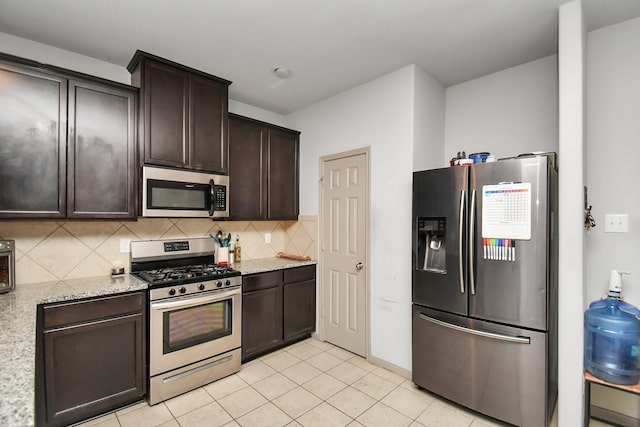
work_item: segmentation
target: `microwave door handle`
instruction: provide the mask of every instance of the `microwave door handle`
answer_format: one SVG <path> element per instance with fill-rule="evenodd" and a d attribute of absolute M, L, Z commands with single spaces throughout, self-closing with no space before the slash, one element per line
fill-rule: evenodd
<path fill-rule="evenodd" d="M 215 185 L 213 179 L 209 179 L 210 193 L 210 203 L 209 216 L 213 216 L 213 215 L 215 211 Z"/>

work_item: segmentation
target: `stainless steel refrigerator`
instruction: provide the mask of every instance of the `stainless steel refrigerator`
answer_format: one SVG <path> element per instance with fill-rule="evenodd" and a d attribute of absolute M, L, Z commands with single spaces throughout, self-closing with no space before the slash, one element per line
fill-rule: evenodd
<path fill-rule="evenodd" d="M 554 157 L 539 156 L 416 172 L 413 176 L 412 373 L 414 384 L 473 410 L 515 425 L 528 426 L 548 426 L 557 395 L 557 176 Z"/>

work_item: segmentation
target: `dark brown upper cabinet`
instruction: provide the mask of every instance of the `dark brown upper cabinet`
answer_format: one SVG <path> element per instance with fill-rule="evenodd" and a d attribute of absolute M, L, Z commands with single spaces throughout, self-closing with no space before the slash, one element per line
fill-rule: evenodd
<path fill-rule="evenodd" d="M 299 132 L 229 113 L 229 154 L 230 170 L 229 174 L 230 210 L 230 220 L 297 220 L 299 211 Z"/>
<path fill-rule="evenodd" d="M 107 86 L 76 80 L 69 80 L 70 101 L 69 106 L 68 154 L 67 205 L 67 218 L 135 218 L 136 184 L 135 168 L 136 142 L 136 92 L 129 89 Z"/>
<path fill-rule="evenodd" d="M 0 218 L 47 218 L 136 219 L 135 198 L 137 185 L 135 177 L 136 111 L 137 89 L 124 85 L 2 54 L 0 58 L 0 112 L 0 201 Z"/>
<path fill-rule="evenodd" d="M 127 67 L 132 74 L 132 84 L 140 88 L 140 133 L 145 141 L 141 145 L 141 160 L 146 164 L 184 168 L 224 174 L 228 174 L 228 130 L 227 125 L 228 103 L 228 87 L 231 82 L 178 64 L 138 50 Z"/>
<path fill-rule="evenodd" d="M 11 217 L 61 218 L 65 216 L 66 188 L 65 184 L 66 168 L 66 129 L 67 81 L 64 77 L 17 65 L 4 61 L 0 61 L 0 82 L 4 82 L 0 91 L 0 163 L 0 217 Z"/>

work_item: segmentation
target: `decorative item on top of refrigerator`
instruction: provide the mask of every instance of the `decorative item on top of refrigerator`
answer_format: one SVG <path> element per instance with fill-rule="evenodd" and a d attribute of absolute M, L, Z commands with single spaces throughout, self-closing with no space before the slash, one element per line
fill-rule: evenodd
<path fill-rule="evenodd" d="M 622 274 L 630 274 L 626 272 L 619 272 L 611 269 L 607 299 L 593 301 L 584 315 L 584 366 L 587 371 L 599 378 L 615 384 L 636 384 L 640 379 L 640 310 L 634 306 L 621 300 L 622 286 Z"/>

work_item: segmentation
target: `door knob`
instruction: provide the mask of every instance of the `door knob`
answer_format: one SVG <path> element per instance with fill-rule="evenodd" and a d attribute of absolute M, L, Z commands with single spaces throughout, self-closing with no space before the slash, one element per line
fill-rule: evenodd
<path fill-rule="evenodd" d="M 357 266 L 355 266 L 358 271 L 363 269 L 364 268 L 364 264 L 361 262 L 360 262 L 355 265 Z"/>

